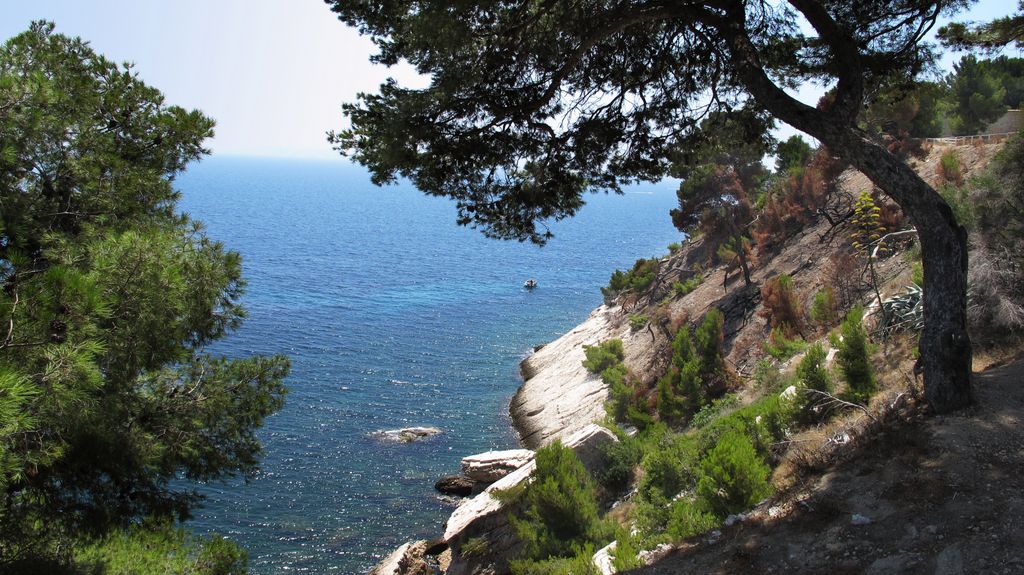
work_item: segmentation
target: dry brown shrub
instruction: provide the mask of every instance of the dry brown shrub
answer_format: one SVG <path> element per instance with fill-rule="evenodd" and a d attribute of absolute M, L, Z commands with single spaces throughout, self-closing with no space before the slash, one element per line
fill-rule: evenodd
<path fill-rule="evenodd" d="M 836 304 L 841 316 L 843 315 L 859 301 L 861 293 L 865 287 L 862 279 L 863 267 L 859 259 L 853 253 L 843 250 L 832 255 L 826 265 L 823 273 L 826 285 L 832 285 L 836 298 Z"/>
<path fill-rule="evenodd" d="M 759 314 L 767 320 L 773 329 L 778 328 L 782 330 L 788 339 L 803 333 L 804 323 L 800 303 L 791 278 L 784 274 L 767 280 L 761 289 L 762 303 L 764 308 Z"/>

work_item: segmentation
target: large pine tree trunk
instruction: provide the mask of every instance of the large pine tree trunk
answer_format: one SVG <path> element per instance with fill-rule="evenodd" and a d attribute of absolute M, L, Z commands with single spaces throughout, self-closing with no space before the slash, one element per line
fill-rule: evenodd
<path fill-rule="evenodd" d="M 974 402 L 970 381 L 972 355 L 966 320 L 966 300 L 968 253 L 966 230 L 956 222 L 951 209 L 939 194 L 902 161 L 876 143 L 854 130 L 826 144 L 838 154 L 864 173 L 900 206 L 915 224 L 921 244 L 924 273 L 924 307 L 925 325 L 920 344 L 921 364 L 923 368 L 926 401 L 935 412 L 942 413 L 965 407 Z"/>

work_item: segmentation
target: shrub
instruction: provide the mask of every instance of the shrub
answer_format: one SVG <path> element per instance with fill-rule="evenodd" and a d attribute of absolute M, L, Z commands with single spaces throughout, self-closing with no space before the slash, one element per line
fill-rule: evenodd
<path fill-rule="evenodd" d="M 837 318 L 837 313 L 835 293 L 834 289 L 830 286 L 825 286 L 815 294 L 811 310 L 811 319 L 820 325 L 828 327 L 832 326 L 835 322 Z"/>
<path fill-rule="evenodd" d="M 680 498 L 672 503 L 668 513 L 666 532 L 672 540 L 677 541 L 709 531 L 718 526 L 719 520 L 711 513 L 700 508 L 700 503 L 689 498 Z"/>
<path fill-rule="evenodd" d="M 976 218 L 974 207 L 970 196 L 969 191 L 966 187 L 950 184 L 944 184 L 937 189 L 940 195 L 946 200 L 953 212 L 956 221 L 967 229 L 972 230 L 975 228 Z"/>
<path fill-rule="evenodd" d="M 786 336 L 786 330 L 782 327 L 778 327 L 773 329 L 768 339 L 764 342 L 763 347 L 766 353 L 781 362 L 787 361 L 795 355 L 806 348 L 806 344 L 802 339 L 796 338 L 791 339 Z"/>
<path fill-rule="evenodd" d="M 802 392 L 797 403 L 799 418 L 803 423 L 815 423 L 821 420 L 823 415 L 822 411 L 823 399 L 820 395 L 808 392 L 810 390 L 831 393 L 831 377 L 825 365 L 827 354 L 825 349 L 819 342 L 810 347 L 798 365 L 796 371 Z"/>
<path fill-rule="evenodd" d="M 602 575 L 592 561 L 594 550 L 592 546 L 588 546 L 581 549 L 572 557 L 541 560 L 514 560 L 510 562 L 511 575 Z"/>
<path fill-rule="evenodd" d="M 616 546 L 612 553 L 612 564 L 616 572 L 623 572 L 632 569 L 636 569 L 645 565 L 639 556 L 640 548 L 639 542 L 637 537 L 632 535 L 627 531 L 623 531 L 616 537 Z"/>
<path fill-rule="evenodd" d="M 739 404 L 739 397 L 735 394 L 729 394 L 714 400 L 710 403 L 703 406 L 693 417 L 690 422 L 690 426 L 694 428 L 699 429 L 707 425 L 723 411 Z"/>
<path fill-rule="evenodd" d="M 638 491 L 642 497 L 650 498 L 655 494 L 668 501 L 682 491 L 695 487 L 698 475 L 698 443 L 694 437 L 682 435 L 669 436 L 663 438 L 654 449 L 645 455 L 642 464 L 644 472 Z"/>
<path fill-rule="evenodd" d="M 666 422 L 673 423 L 682 419 L 687 414 L 687 403 L 686 398 L 680 397 L 676 394 L 673 383 L 674 376 L 678 374 L 677 368 L 670 368 L 670 370 L 659 379 L 657 385 L 657 408 L 659 419 Z"/>
<path fill-rule="evenodd" d="M 911 269 L 911 279 L 914 284 L 918 286 L 924 286 L 924 278 L 923 263 L 919 262 L 913 262 Z"/>
<path fill-rule="evenodd" d="M 568 557 L 574 555 L 574 551 L 605 536 L 607 529 L 598 518 L 597 494 L 594 482 L 574 452 L 556 441 L 538 450 L 535 457 L 536 467 L 532 475 L 532 480 L 525 488 L 519 499 L 521 503 L 520 512 L 513 515 L 510 520 L 518 536 L 524 544 L 524 558 L 538 560 L 553 557 Z"/>
<path fill-rule="evenodd" d="M 604 445 L 603 452 L 605 463 L 600 473 L 599 482 L 605 488 L 615 492 L 621 491 L 628 487 L 632 480 L 635 467 L 639 464 L 643 456 L 642 447 L 638 441 L 632 438 L 626 438 L 617 442 L 610 442 Z"/>
<path fill-rule="evenodd" d="M 630 326 L 632 331 L 637 331 L 641 329 L 648 324 L 649 320 L 649 316 L 642 314 L 638 314 L 629 316 L 629 320 Z"/>
<path fill-rule="evenodd" d="M 609 303 L 622 292 L 629 291 L 641 292 L 652 284 L 656 276 L 658 262 L 656 258 L 647 259 L 641 258 L 636 261 L 631 269 L 627 271 L 615 270 L 612 274 L 608 286 L 601 289 L 606 302 Z"/>
<path fill-rule="evenodd" d="M 674 243 L 670 243 L 667 247 L 670 253 L 670 254 L 674 254 L 678 252 L 681 248 L 681 244 L 677 242 L 672 242 Z"/>
<path fill-rule="evenodd" d="M 963 184 L 964 178 L 963 172 L 959 155 L 956 150 L 949 150 L 941 156 L 940 161 L 937 167 L 937 172 L 940 179 L 940 184 L 952 184 L 959 186 Z"/>
<path fill-rule="evenodd" d="M 758 454 L 745 434 L 733 431 L 722 436 L 715 446 L 700 463 L 702 475 L 697 488 L 698 497 L 704 502 L 713 513 L 721 517 L 747 509 L 772 493 L 768 480 L 770 470 Z"/>
<path fill-rule="evenodd" d="M 773 329 L 781 329 L 788 339 L 803 332 L 803 322 L 799 303 L 794 288 L 792 279 L 786 274 L 782 274 L 767 281 L 761 290 L 762 300 L 764 308 L 760 315 L 766 318 Z"/>
<path fill-rule="evenodd" d="M 862 323 L 863 315 L 863 308 L 857 306 L 849 312 L 841 327 L 842 340 L 839 345 L 837 361 L 841 373 L 848 386 L 847 392 L 850 397 L 858 401 L 866 401 L 877 389 L 877 384 L 870 360 L 871 349 L 867 339 L 867 335 Z"/>
<path fill-rule="evenodd" d="M 686 296 L 703 283 L 704 279 L 702 275 L 696 275 L 683 282 L 676 281 L 672 285 L 673 293 L 678 297 Z"/>
<path fill-rule="evenodd" d="M 703 396 L 697 407 L 704 404 L 708 399 L 720 395 L 728 388 L 730 381 L 730 375 L 726 367 L 721 348 L 724 337 L 724 318 L 721 312 L 716 308 L 712 308 L 706 315 L 695 333 L 695 342 L 694 350 L 700 361 L 700 377 L 703 383 L 704 391 Z"/>
<path fill-rule="evenodd" d="M 624 353 L 622 341 L 618 339 L 614 339 L 603 342 L 596 346 L 584 346 L 584 351 L 586 359 L 583 363 L 584 367 L 593 373 L 599 374 L 605 371 L 606 369 L 619 363 L 624 359 Z"/>
<path fill-rule="evenodd" d="M 459 556 L 466 558 L 483 557 L 489 553 L 489 545 L 487 540 L 482 537 L 474 537 L 468 539 L 459 546 Z"/>

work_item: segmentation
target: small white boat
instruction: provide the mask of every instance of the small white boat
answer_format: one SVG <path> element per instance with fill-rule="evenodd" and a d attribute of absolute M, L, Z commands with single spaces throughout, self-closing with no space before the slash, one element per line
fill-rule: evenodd
<path fill-rule="evenodd" d="M 525 281 L 523 285 L 525 289 L 531 290 L 537 287 L 537 281 L 532 278 Z"/>

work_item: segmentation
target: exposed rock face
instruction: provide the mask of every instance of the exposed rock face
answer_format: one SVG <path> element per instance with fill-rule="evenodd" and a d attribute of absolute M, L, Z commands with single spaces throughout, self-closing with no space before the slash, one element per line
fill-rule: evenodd
<path fill-rule="evenodd" d="M 614 568 L 612 555 L 618 543 L 614 541 L 597 552 L 593 556 L 592 561 L 602 575 L 614 575 L 618 571 Z"/>
<path fill-rule="evenodd" d="M 435 575 L 439 573 L 435 560 L 427 556 L 427 551 L 432 545 L 426 541 L 416 541 L 403 544 L 370 571 L 367 575 Z"/>
<path fill-rule="evenodd" d="M 622 311 L 602 306 L 595 310 L 583 324 L 544 347 L 521 363 L 521 372 L 526 380 L 514 396 L 510 405 L 510 414 L 524 446 L 535 448 L 549 443 L 559 438 L 565 438 L 592 422 L 604 416 L 604 403 L 607 398 L 607 388 L 598 375 L 589 373 L 582 365 L 585 357 L 582 345 L 594 345 L 619 336 Z"/>
<path fill-rule="evenodd" d="M 455 475 L 441 478 L 435 484 L 435 489 L 444 494 L 462 497 L 466 497 L 472 494 L 476 484 L 476 482 L 467 477 Z"/>
<path fill-rule="evenodd" d="M 483 483 L 494 483 L 533 459 L 533 451 L 526 449 L 513 449 L 515 450 L 491 451 L 465 457 L 461 460 L 463 474 L 471 480 Z"/>
<path fill-rule="evenodd" d="M 370 435 L 389 441 L 406 443 L 440 434 L 443 430 L 433 427 L 410 427 L 406 428 L 391 430 L 383 430 L 374 432 Z"/>
<path fill-rule="evenodd" d="M 508 561 L 520 549 L 520 544 L 509 523 L 508 515 L 510 510 L 507 505 L 491 495 L 498 490 L 507 490 L 527 480 L 536 467 L 533 458 L 526 464 L 494 483 L 478 495 L 462 503 L 453 513 L 447 522 L 443 540 L 452 546 L 454 556 L 446 575 L 467 575 L 484 572 L 485 568 L 497 573 L 507 572 Z M 610 431 L 595 424 L 589 424 L 565 439 L 564 444 L 575 452 L 589 472 L 593 474 L 602 464 L 602 446 L 618 440 Z M 461 544 L 472 538 L 486 539 L 488 552 L 485 558 L 472 557 L 468 558 L 460 557 L 458 552 Z"/>

